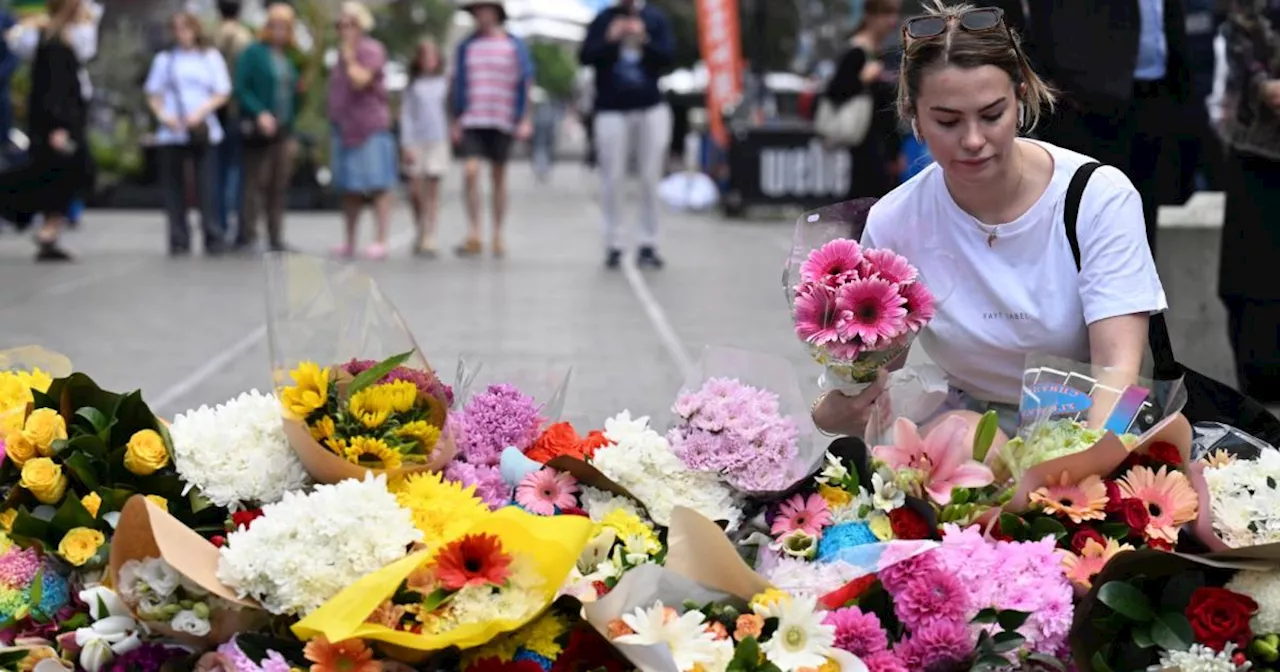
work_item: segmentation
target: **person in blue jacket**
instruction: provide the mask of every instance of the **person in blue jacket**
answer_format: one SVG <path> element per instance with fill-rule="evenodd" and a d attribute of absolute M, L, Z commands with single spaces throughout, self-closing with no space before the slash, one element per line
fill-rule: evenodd
<path fill-rule="evenodd" d="M 530 53 L 523 41 L 505 30 L 506 13 L 502 3 L 491 0 L 466 0 L 460 5 L 475 18 L 476 31 L 459 45 L 456 53 L 453 88 L 451 135 L 459 156 L 463 157 L 468 228 L 467 239 L 455 250 L 459 256 L 470 257 L 483 253 L 479 180 L 480 162 L 485 161 L 491 165 L 493 223 L 491 235 L 492 251 L 495 257 L 504 257 L 503 227 L 507 206 L 506 165 L 513 139 L 528 140 L 532 134 L 529 98 L 534 78 L 534 67 Z"/>
<path fill-rule="evenodd" d="M 630 159 L 634 154 L 640 182 L 640 231 L 636 261 L 638 265 L 662 268 L 663 261 L 656 251 L 658 237 L 657 190 L 668 154 L 673 122 L 672 112 L 659 88 L 659 79 L 674 63 L 675 43 L 671 23 L 660 9 L 644 0 L 621 0 L 615 5 L 604 9 L 591 24 L 579 54 L 582 66 L 595 68 L 594 132 L 602 190 L 606 255 L 606 268 L 618 268 L 623 253 L 619 212 L 620 188 Z"/>

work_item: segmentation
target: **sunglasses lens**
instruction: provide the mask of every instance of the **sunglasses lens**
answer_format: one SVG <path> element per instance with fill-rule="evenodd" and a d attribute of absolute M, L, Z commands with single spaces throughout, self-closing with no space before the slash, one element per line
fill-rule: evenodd
<path fill-rule="evenodd" d="M 908 36 L 917 39 L 935 37 L 942 34 L 945 30 L 946 26 L 946 20 L 941 17 L 918 17 L 911 20 L 907 23 L 907 30 Z"/>
<path fill-rule="evenodd" d="M 961 24 L 964 28 L 972 31 L 987 30 L 993 28 L 999 24 L 1001 17 L 1000 11 L 993 9 L 979 9 L 968 13 L 961 17 Z"/>

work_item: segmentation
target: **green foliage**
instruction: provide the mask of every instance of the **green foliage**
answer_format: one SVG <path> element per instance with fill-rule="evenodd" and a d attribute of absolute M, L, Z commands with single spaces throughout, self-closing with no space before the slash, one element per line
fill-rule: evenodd
<path fill-rule="evenodd" d="M 562 100 L 571 98 L 574 91 L 577 66 L 576 55 L 564 46 L 548 43 L 536 43 L 531 46 L 531 54 L 536 70 L 536 83 L 553 99 Z"/>
<path fill-rule="evenodd" d="M 1162 579 L 1151 579 L 1141 576 L 1126 580 L 1109 581 L 1098 588 L 1096 599 L 1100 603 L 1091 621 L 1104 644 L 1093 654 L 1092 667 L 1099 672 L 1111 670 L 1142 669 L 1156 661 L 1160 650 L 1187 650 L 1194 642 L 1194 633 L 1184 612 L 1193 592 L 1206 583 L 1203 571 L 1190 570 Z"/>

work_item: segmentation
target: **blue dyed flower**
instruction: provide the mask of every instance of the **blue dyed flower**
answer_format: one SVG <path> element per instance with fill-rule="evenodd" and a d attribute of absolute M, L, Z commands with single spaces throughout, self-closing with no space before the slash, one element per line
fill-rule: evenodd
<path fill-rule="evenodd" d="M 818 546 L 818 560 L 824 562 L 831 562 L 839 559 L 839 554 L 846 549 L 879 542 L 867 523 L 863 522 L 849 522 L 831 526 L 825 530 Z"/>
<path fill-rule="evenodd" d="M 546 657 L 529 650 L 521 648 L 513 657 L 513 661 L 531 661 L 538 665 L 545 671 L 550 671 L 553 666 L 554 661 Z"/>
<path fill-rule="evenodd" d="M 42 590 L 41 599 L 37 609 L 44 615 L 50 617 L 70 602 L 70 589 L 67 579 L 53 570 L 46 568 L 42 581 Z"/>

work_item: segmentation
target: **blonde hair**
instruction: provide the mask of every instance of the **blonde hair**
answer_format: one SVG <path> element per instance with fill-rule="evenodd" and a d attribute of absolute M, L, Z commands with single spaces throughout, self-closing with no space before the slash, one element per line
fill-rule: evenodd
<path fill-rule="evenodd" d="M 270 25 L 273 21 L 287 24 L 289 28 L 289 36 L 286 43 L 292 47 L 294 39 L 294 26 L 296 19 L 296 13 L 292 6 L 283 2 L 274 2 L 267 7 L 266 20 L 259 33 L 259 39 L 267 41 L 269 37 L 269 29 Z"/>
<path fill-rule="evenodd" d="M 365 32 L 370 32 L 374 26 L 374 19 L 369 9 L 362 3 L 349 0 L 342 3 L 340 11 L 340 16 L 351 19 Z"/>
<path fill-rule="evenodd" d="M 1025 111 L 1024 131 L 1033 129 L 1041 118 L 1052 112 L 1056 97 L 1053 89 L 1036 74 L 1026 59 L 1017 34 L 1004 23 L 990 30 L 970 31 L 961 27 L 961 17 L 976 7 L 965 4 L 947 6 L 940 0 L 934 0 L 924 16 L 942 17 L 947 23 L 943 33 L 935 37 L 915 39 L 905 36 L 897 103 L 899 117 L 907 127 L 916 116 L 916 104 L 924 75 L 930 69 L 949 66 L 965 69 L 993 66 L 1003 70 L 1013 81 L 1018 98 Z"/>

